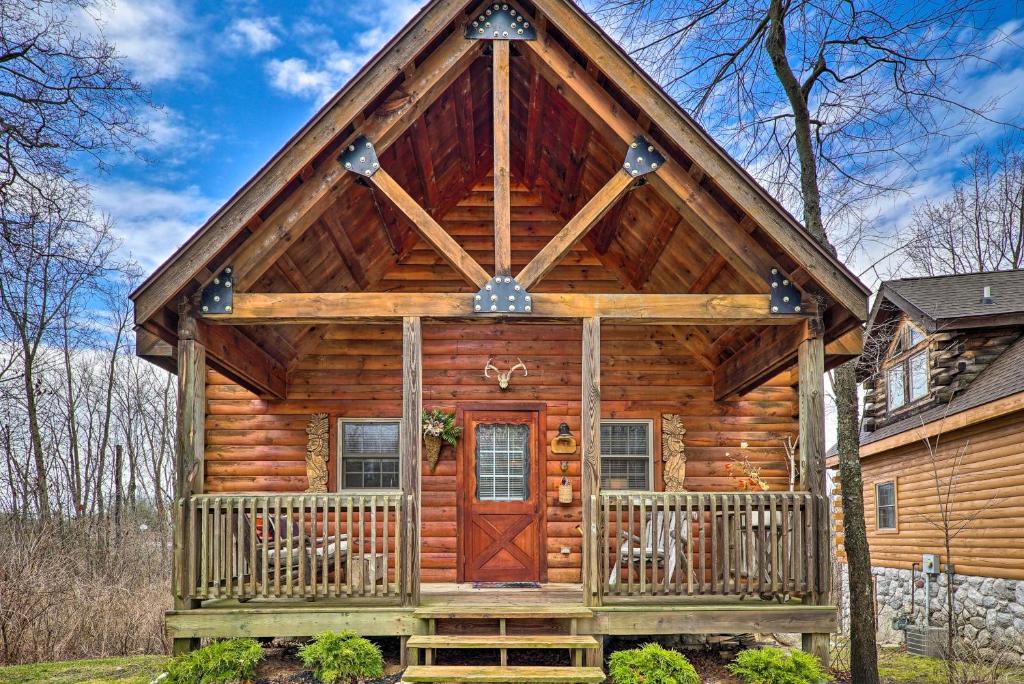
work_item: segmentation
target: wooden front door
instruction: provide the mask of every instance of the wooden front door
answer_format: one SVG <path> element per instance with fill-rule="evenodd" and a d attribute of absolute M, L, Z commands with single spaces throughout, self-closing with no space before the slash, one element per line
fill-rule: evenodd
<path fill-rule="evenodd" d="M 464 455 L 463 523 L 459 532 L 465 581 L 544 581 L 543 552 L 544 538 L 543 443 L 540 433 L 540 413 L 536 411 L 470 411 L 465 414 L 466 437 Z"/>

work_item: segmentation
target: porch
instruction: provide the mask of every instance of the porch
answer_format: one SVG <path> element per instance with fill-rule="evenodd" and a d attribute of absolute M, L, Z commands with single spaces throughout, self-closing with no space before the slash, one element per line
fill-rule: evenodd
<path fill-rule="evenodd" d="M 174 639 L 281 636 L 283 628 L 293 637 L 311 636 L 325 630 L 354 630 L 363 635 L 408 637 L 437 634 L 439 619 L 455 623 L 455 627 L 441 630 L 473 634 L 506 620 L 505 633 L 512 635 L 519 633 L 577 634 L 595 636 L 601 645 L 604 637 L 621 635 L 773 633 L 791 633 L 812 629 L 821 634 L 836 630 L 836 608 L 813 604 L 796 597 L 783 601 L 739 594 L 727 595 L 668 594 L 631 600 L 613 599 L 597 606 L 583 607 L 583 588 L 581 584 L 550 583 L 529 589 L 478 589 L 467 583 L 424 583 L 418 605 L 376 603 L 369 605 L 341 598 L 323 598 L 312 601 L 300 598 L 255 599 L 243 602 L 236 598 L 209 599 L 196 609 L 171 611 L 167 615 L 167 633 Z M 555 623 L 537 628 L 546 621 Z"/>

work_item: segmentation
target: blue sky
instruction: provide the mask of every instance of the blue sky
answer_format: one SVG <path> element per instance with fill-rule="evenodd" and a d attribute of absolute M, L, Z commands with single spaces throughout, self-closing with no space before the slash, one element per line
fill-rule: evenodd
<path fill-rule="evenodd" d="M 99 16 L 108 37 L 123 54 L 134 76 L 149 89 L 159 109 L 148 115 L 152 139 L 140 145 L 143 158 L 116 159 L 109 172 L 91 176 L 97 206 L 113 218 L 125 247 L 147 273 L 157 266 L 266 161 L 420 6 L 418 0 L 256 2 L 244 0 L 200 3 L 181 0 L 117 0 Z M 1024 23 L 1014 15 L 1023 13 L 1019 3 L 1006 2 L 992 22 L 994 35 L 1010 37 L 991 52 L 995 61 L 972 70 L 969 83 L 971 97 L 1001 98 L 997 117 L 1019 118 L 1024 104 Z M 916 203 L 944 196 L 956 175 L 959 156 L 970 144 L 990 143 L 1003 132 L 997 126 L 981 125 L 959 144 L 937 148 L 915 172 L 913 192 L 877 203 L 878 221 L 896 226 L 908 216 Z M 856 261 L 866 263 L 871 257 L 862 254 Z"/>

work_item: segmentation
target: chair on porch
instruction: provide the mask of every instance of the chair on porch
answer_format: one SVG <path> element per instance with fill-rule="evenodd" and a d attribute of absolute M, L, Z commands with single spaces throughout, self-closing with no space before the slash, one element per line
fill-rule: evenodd
<path fill-rule="evenodd" d="M 266 523 L 253 525 L 250 513 L 243 513 L 243 550 L 252 549 L 257 563 L 251 570 L 258 579 L 264 575 L 263 558 L 267 560 L 266 576 L 268 580 L 274 580 L 278 575 L 283 580 L 289 576 L 295 581 L 301 580 L 308 583 L 311 579 L 311 565 L 314 561 L 319 565 L 326 561 L 328 567 L 333 566 L 335 554 L 339 554 L 339 561 L 342 572 L 348 574 L 347 562 L 348 536 L 344 534 L 315 537 L 305 535 L 300 538 L 297 522 L 284 515 L 258 516 L 257 523 Z M 256 531 L 255 538 L 250 537 L 252 529 Z M 292 539 L 291 550 L 287 542 Z M 300 578 L 300 566 L 304 576 Z"/>
<path fill-rule="evenodd" d="M 676 510 L 669 512 L 667 529 L 664 511 L 660 510 L 645 516 L 646 535 L 643 540 L 637 535 L 632 533 L 632 526 L 627 530 L 620 530 L 619 535 L 621 540 L 618 555 L 619 562 L 614 564 L 610 571 L 609 585 L 614 586 L 618 584 L 624 566 L 630 574 L 626 576 L 631 577 L 635 567 L 641 573 L 645 573 L 648 567 L 640 567 L 642 560 L 647 566 L 664 568 L 661 577 L 672 577 L 679 562 L 681 568 L 687 567 L 685 548 L 690 532 L 688 522 L 684 513 Z"/>

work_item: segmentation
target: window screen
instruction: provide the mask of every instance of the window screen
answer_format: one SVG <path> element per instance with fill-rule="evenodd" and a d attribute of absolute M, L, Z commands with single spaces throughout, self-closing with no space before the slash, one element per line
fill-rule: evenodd
<path fill-rule="evenodd" d="M 922 397 L 928 393 L 928 353 L 927 350 L 918 353 L 911 357 L 909 363 L 911 379 L 910 388 L 910 400 L 913 401 Z"/>
<path fill-rule="evenodd" d="M 340 433 L 341 462 L 341 481 L 344 489 L 397 489 L 399 485 L 399 449 L 400 421 L 342 421 Z"/>
<path fill-rule="evenodd" d="M 601 488 L 609 490 L 650 490 L 651 443 L 649 422 L 602 422 L 601 427 Z"/>
<path fill-rule="evenodd" d="M 520 424 L 481 424 L 476 427 L 476 459 L 477 499 L 481 501 L 526 501 L 529 497 L 529 426 Z"/>
<path fill-rule="evenodd" d="M 891 481 L 888 482 L 876 484 L 876 502 L 877 524 L 877 529 L 896 529 L 896 516 L 895 483 Z"/>

